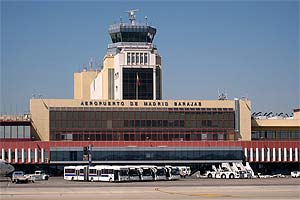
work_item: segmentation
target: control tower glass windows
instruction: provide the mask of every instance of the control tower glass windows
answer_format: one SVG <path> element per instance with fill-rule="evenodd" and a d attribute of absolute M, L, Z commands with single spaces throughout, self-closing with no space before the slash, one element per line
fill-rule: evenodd
<path fill-rule="evenodd" d="M 131 64 L 135 64 L 135 53 L 131 53 L 132 57 L 131 55 Z"/>
<path fill-rule="evenodd" d="M 153 69 L 149 68 L 145 69 L 137 68 L 123 68 L 123 99 L 138 99 L 149 100 L 153 99 Z"/>
<path fill-rule="evenodd" d="M 131 55 L 129 51 L 127 54 L 127 65 L 130 65 L 130 61 Z"/>
<path fill-rule="evenodd" d="M 140 53 L 140 63 L 143 64 L 143 53 Z"/>
<path fill-rule="evenodd" d="M 146 53 L 144 53 L 144 64 L 147 64 L 148 62 L 148 54 Z"/>
<path fill-rule="evenodd" d="M 127 65 L 147 65 L 148 63 L 149 54 L 148 53 L 138 52 L 127 52 Z"/>
<path fill-rule="evenodd" d="M 136 53 L 136 63 L 138 66 L 139 62 L 139 53 Z"/>

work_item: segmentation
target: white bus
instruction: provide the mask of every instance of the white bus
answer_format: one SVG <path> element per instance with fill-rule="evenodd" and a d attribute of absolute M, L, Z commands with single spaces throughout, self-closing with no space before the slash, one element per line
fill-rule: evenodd
<path fill-rule="evenodd" d="M 64 168 L 64 179 L 67 180 L 84 180 L 84 172 L 85 168 L 89 167 L 87 166 L 67 166 L 65 167 Z"/>
<path fill-rule="evenodd" d="M 170 180 L 176 180 L 180 179 L 180 171 L 178 167 L 168 166 L 166 166 L 167 172 L 167 179 Z"/>
<path fill-rule="evenodd" d="M 141 180 L 142 172 L 141 168 L 138 166 L 125 166 L 128 167 L 128 175 L 129 181 L 139 181 Z"/>
<path fill-rule="evenodd" d="M 101 170 L 101 174 L 99 178 L 100 181 L 112 182 L 116 180 L 117 178 L 117 174 L 115 170 L 116 167 L 112 166 L 104 166 Z"/>
<path fill-rule="evenodd" d="M 155 166 L 140 166 L 141 178 L 141 180 L 145 181 L 149 181 L 156 180 L 156 170 Z"/>
<path fill-rule="evenodd" d="M 96 165 L 98 166 L 93 166 L 89 167 L 89 181 L 101 181 L 101 177 L 100 179 L 102 172 L 102 168 L 103 170 L 106 166 L 107 167 L 109 166 L 100 165 Z"/>
<path fill-rule="evenodd" d="M 100 166 L 101 168 L 101 172 L 100 179 L 98 180 L 102 181 L 117 182 L 125 181 L 129 181 L 130 180 L 129 171 L 130 173 L 129 167 L 125 166 Z"/>
<path fill-rule="evenodd" d="M 110 182 L 133 181 L 138 181 L 142 180 L 146 181 L 161 180 L 176 180 L 180 178 L 180 171 L 178 167 L 166 166 L 165 167 L 161 166 L 157 167 L 158 166 L 149 166 L 145 165 L 141 166 L 128 165 L 122 166 L 113 166 L 103 165 L 89 166 L 68 166 L 64 167 L 64 180 L 85 181 L 101 181 Z"/>
<path fill-rule="evenodd" d="M 167 180 L 167 169 L 164 167 L 158 166 L 160 167 L 156 167 L 156 176 L 155 180 Z"/>

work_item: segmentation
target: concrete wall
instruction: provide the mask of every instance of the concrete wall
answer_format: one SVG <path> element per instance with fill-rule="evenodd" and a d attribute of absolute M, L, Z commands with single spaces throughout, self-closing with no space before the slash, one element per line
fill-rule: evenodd
<path fill-rule="evenodd" d="M 49 106 L 48 100 L 38 99 L 30 99 L 30 111 L 32 124 L 33 132 L 35 132 L 42 141 L 49 141 L 49 110 L 50 104 Z"/>
<path fill-rule="evenodd" d="M 101 72 L 103 71 L 99 72 L 97 76 L 92 82 L 90 86 L 90 98 L 93 99 L 102 99 L 102 78 L 103 72 Z"/>
<path fill-rule="evenodd" d="M 248 100 L 239 100 L 240 110 L 240 127 L 239 140 L 246 141 L 250 141 L 251 139 L 251 102 Z"/>
<path fill-rule="evenodd" d="M 90 86 L 92 82 L 96 77 L 99 72 L 100 71 L 95 70 L 91 70 L 87 71 L 85 70 L 81 72 L 75 72 L 74 75 L 74 99 L 90 99 Z"/>

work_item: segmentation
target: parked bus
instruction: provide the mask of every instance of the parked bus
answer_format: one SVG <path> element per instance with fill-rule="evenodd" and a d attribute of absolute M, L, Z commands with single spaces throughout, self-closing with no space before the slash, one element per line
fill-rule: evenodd
<path fill-rule="evenodd" d="M 141 168 L 137 166 L 127 166 L 129 170 L 128 172 L 129 180 L 130 181 L 137 181 L 141 180 L 142 172 Z"/>
<path fill-rule="evenodd" d="M 180 179 L 180 171 L 178 167 L 168 166 L 166 166 L 167 172 L 167 179 L 170 180 L 176 180 Z"/>
<path fill-rule="evenodd" d="M 64 179 L 67 180 L 85 180 L 85 175 L 84 171 L 85 169 L 86 171 L 88 166 L 68 166 L 64 167 Z"/>
<path fill-rule="evenodd" d="M 102 169 L 106 167 L 103 165 L 96 165 L 98 166 L 93 166 L 89 167 L 89 181 L 100 181 L 100 178 L 102 173 Z"/>
<path fill-rule="evenodd" d="M 64 167 L 64 180 L 91 181 L 102 181 L 111 182 L 134 181 L 138 181 L 142 180 L 146 181 L 161 180 L 176 180 L 180 178 L 180 170 L 178 167 L 166 166 L 165 167 L 161 166 L 149 166 L 145 165 L 141 166 L 128 165 L 120 166 L 97 165 L 95 166 L 68 166 Z"/>
<path fill-rule="evenodd" d="M 140 166 L 141 176 L 141 180 L 145 181 L 149 181 L 156 180 L 156 170 L 155 166 Z"/>
<path fill-rule="evenodd" d="M 164 167 L 156 167 L 156 179 L 154 180 L 167 180 L 167 169 Z"/>

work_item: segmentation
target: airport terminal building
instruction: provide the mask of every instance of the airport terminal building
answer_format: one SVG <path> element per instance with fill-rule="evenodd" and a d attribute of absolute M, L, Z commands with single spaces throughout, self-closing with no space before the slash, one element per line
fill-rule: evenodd
<path fill-rule="evenodd" d="M 267 165 L 286 164 L 299 169 L 300 139 L 300 110 L 295 108 L 293 116 L 252 113 L 250 100 L 236 98 L 232 100 L 221 98 L 214 100 L 162 100 L 162 59 L 153 43 L 157 28 L 148 25 L 136 23 L 134 12 L 129 12 L 130 23 L 121 23 L 110 26 L 109 31 L 112 41 L 108 46 L 107 52 L 103 59 L 103 69 L 90 68 L 74 73 L 74 99 L 53 99 L 31 98 L 30 103 L 30 114 L 22 117 L 1 116 L 0 132 L 1 142 L 0 148 L 1 152 L 0 157 L 17 166 L 36 166 L 61 167 L 65 165 L 89 163 L 85 158 L 83 148 L 88 146 L 92 148 L 92 162 L 99 164 L 172 164 L 197 166 L 203 164 L 230 161 L 248 161 L 253 164 Z"/>

